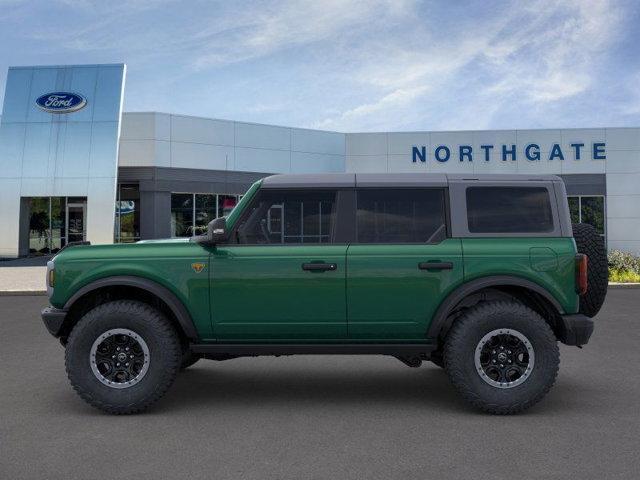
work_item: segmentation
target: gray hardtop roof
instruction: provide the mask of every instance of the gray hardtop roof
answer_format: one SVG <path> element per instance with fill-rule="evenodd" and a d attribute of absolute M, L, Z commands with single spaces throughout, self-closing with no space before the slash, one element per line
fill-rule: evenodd
<path fill-rule="evenodd" d="M 335 188 L 364 187 L 405 187 L 446 186 L 450 183 L 485 182 L 521 182 L 526 181 L 549 182 L 562 182 L 561 178 L 553 175 L 509 174 L 455 174 L 433 173 L 329 173 L 325 174 L 289 174 L 275 175 L 264 178 L 262 188 Z"/>

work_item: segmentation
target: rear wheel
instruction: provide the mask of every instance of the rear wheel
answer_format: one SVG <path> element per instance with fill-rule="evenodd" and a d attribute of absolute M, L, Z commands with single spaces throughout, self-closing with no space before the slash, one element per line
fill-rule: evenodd
<path fill-rule="evenodd" d="M 536 312 L 517 302 L 498 301 L 482 303 L 470 309 L 455 322 L 446 338 L 444 353 L 445 369 L 455 387 L 469 403 L 486 412 L 496 414 L 508 414 L 517 413 L 532 406 L 544 397 L 555 381 L 559 366 L 559 351 L 556 338 L 547 323 Z"/>
<path fill-rule="evenodd" d="M 74 327 L 67 341 L 65 360 L 68 377 L 74 389 L 87 403 L 108 413 L 125 414 L 141 412 L 161 398 L 174 381 L 182 358 L 179 339 L 173 327 L 161 312 L 142 302 L 125 300 L 102 304 L 85 314 Z"/>
<path fill-rule="evenodd" d="M 587 291 L 584 295 L 580 296 L 580 312 L 589 317 L 595 316 L 601 308 L 604 302 L 606 296 L 608 285 L 608 263 L 606 249 L 604 242 L 604 238 L 598 234 L 594 227 L 588 224 L 579 223 L 572 225 L 574 238 L 578 252 L 587 255 L 588 259 L 587 278 Z"/>

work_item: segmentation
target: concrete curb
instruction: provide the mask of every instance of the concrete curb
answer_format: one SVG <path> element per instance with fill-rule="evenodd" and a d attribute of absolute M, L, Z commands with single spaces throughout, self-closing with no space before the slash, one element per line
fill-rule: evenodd
<path fill-rule="evenodd" d="M 640 288 L 640 283 L 616 283 L 613 282 L 609 283 L 609 288 L 620 289 L 636 289 Z"/>

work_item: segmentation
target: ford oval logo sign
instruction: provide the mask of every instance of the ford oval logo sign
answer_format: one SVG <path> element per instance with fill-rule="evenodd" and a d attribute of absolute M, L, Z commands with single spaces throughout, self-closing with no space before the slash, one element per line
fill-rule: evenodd
<path fill-rule="evenodd" d="M 52 93 L 48 93 L 37 98 L 36 105 L 43 111 L 56 114 L 62 114 L 75 112 L 85 107 L 87 103 L 86 98 L 79 94 L 67 92 L 54 92 Z"/>

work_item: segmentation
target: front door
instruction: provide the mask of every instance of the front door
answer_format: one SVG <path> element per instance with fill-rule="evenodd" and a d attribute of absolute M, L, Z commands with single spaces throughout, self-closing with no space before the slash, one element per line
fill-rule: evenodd
<path fill-rule="evenodd" d="M 82 241 L 86 240 L 86 203 L 82 202 L 76 203 L 67 203 L 66 214 L 66 239 L 67 243 Z"/>
<path fill-rule="evenodd" d="M 398 340 L 415 341 L 424 340 L 431 318 L 444 296 L 463 280 L 461 240 L 447 238 L 445 188 L 425 188 L 420 189 L 361 189 L 357 192 L 356 241 L 349 247 L 347 257 L 347 287 L 349 335 L 351 339 L 373 341 Z"/>
<path fill-rule="evenodd" d="M 347 246 L 336 244 L 336 190 L 274 190 L 264 189 L 259 192 L 232 230 L 229 244 L 216 246 L 211 255 L 211 308 L 215 334 L 218 339 L 238 340 L 271 341 L 292 339 L 315 340 L 346 338 L 345 261 Z"/>

